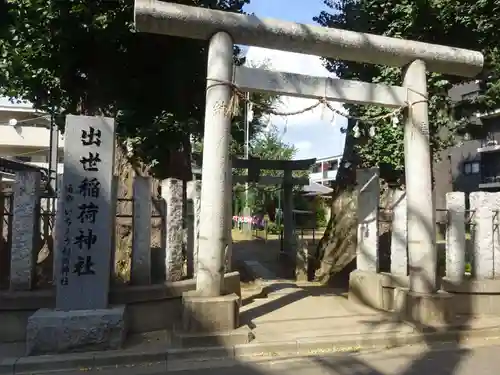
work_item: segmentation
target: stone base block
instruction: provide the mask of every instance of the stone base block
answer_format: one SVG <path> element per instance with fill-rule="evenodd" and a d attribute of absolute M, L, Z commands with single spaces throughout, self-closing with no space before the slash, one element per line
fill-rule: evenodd
<path fill-rule="evenodd" d="M 224 332 L 230 332 L 239 327 L 239 298 L 235 293 L 227 295 L 215 297 L 205 297 L 199 296 L 194 290 L 183 294 L 182 300 L 183 306 L 182 325 L 181 330 L 185 333 L 201 333 Z"/>
<path fill-rule="evenodd" d="M 443 277 L 441 284 L 441 289 L 453 295 L 453 312 L 457 315 L 474 315 L 478 316 L 485 315 L 500 315 L 500 279 L 490 279 L 478 280 L 469 278 L 459 281 L 450 280 L 449 278 Z"/>
<path fill-rule="evenodd" d="M 174 342 L 177 347 L 185 348 L 221 346 L 226 347 L 248 343 L 254 339 L 254 336 L 251 330 L 248 326 L 243 326 L 234 330 L 225 332 L 211 332 L 189 333 L 179 331 L 174 333 Z"/>
<path fill-rule="evenodd" d="M 431 294 L 424 294 L 412 292 L 406 288 L 397 288 L 395 292 L 395 310 L 403 320 L 422 326 L 438 327 L 448 325 L 453 322 L 454 316 L 452 310 L 452 305 L 453 295 L 446 292 L 441 291 Z"/>
<path fill-rule="evenodd" d="M 355 270 L 350 273 L 349 280 L 348 300 L 352 302 L 383 310 L 384 308 L 384 300 L 382 282 L 383 277 L 381 274 L 374 272 L 359 270 Z"/>
<path fill-rule="evenodd" d="M 194 290 L 183 294 L 182 300 L 183 308 L 182 325 L 175 330 L 174 339 L 177 346 L 186 347 L 227 346 L 248 343 L 253 339 L 253 335 L 251 331 L 247 326 L 243 327 L 239 327 L 239 311 L 240 301 L 239 297 L 236 293 L 215 297 L 205 297 L 199 296 Z"/>
<path fill-rule="evenodd" d="M 71 352 L 91 351 L 113 349 L 120 349 L 126 337 L 126 325 L 125 306 L 119 306 L 108 309 L 63 311 L 59 310 L 40 309 L 28 318 L 26 333 L 26 347 L 27 355 L 52 354 Z"/>

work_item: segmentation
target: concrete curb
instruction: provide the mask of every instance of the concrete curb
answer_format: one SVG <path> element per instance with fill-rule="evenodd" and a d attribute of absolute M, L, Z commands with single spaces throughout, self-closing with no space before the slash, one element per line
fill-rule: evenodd
<path fill-rule="evenodd" d="M 56 371 L 63 371 L 80 370 L 84 373 L 94 369 L 126 367 L 144 365 L 161 365 L 166 367 L 168 363 L 197 362 L 213 360 L 235 359 L 250 360 L 264 357 L 295 356 L 302 356 L 344 352 L 356 352 L 377 347 L 394 347 L 424 343 L 430 344 L 434 343 L 461 342 L 474 338 L 500 338 L 500 327 L 456 330 L 427 333 L 401 333 L 391 332 L 359 335 L 340 335 L 317 338 L 307 338 L 290 341 L 282 341 L 236 345 L 231 347 L 221 347 L 178 349 L 153 348 L 142 350 L 120 350 L 101 352 L 92 352 L 12 358 L 5 358 L 0 361 L 0 374 L 4 375 L 37 373 L 41 374 Z"/>

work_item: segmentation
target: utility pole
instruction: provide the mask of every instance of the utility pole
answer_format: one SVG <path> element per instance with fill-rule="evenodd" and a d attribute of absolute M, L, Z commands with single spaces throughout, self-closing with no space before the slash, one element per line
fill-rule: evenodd
<path fill-rule="evenodd" d="M 245 95 L 244 121 L 244 136 L 245 140 L 244 149 L 244 158 L 248 160 L 249 158 L 249 122 L 250 124 L 249 117 L 249 94 L 248 91 Z M 249 186 L 248 181 L 245 184 L 245 208 L 249 209 L 248 208 L 248 188 Z"/>
<path fill-rule="evenodd" d="M 58 167 L 58 150 L 59 132 L 56 124 L 55 123 L 54 114 L 52 110 L 51 114 L 50 125 L 50 135 L 49 158 L 49 173 L 48 177 L 50 186 L 55 195 L 57 193 L 57 177 Z M 52 212 L 55 212 L 56 208 L 55 205 L 55 201 L 54 199 L 51 208 Z"/>
<path fill-rule="evenodd" d="M 245 140 L 244 149 L 244 158 L 248 160 L 249 158 L 249 126 L 252 119 L 253 115 L 251 111 L 249 100 L 251 95 L 247 92 L 245 95 L 244 118 L 244 136 Z M 247 180 L 245 183 L 245 206 L 243 212 L 243 217 L 248 221 L 251 215 L 251 211 L 249 205 L 249 184 Z M 245 221 L 243 227 L 244 231 L 247 235 L 251 235 L 251 222 Z"/>

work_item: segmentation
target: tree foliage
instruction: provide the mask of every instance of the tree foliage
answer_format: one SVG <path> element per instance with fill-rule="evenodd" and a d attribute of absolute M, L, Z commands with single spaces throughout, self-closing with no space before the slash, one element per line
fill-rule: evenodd
<path fill-rule="evenodd" d="M 169 166 L 189 167 L 190 138 L 202 139 L 206 80 L 207 42 L 166 36 L 134 32 L 133 17 L 133 0 L 72 0 L 62 1 L 40 0 L 3 0 L 0 18 L 0 95 L 31 101 L 36 108 L 56 114 L 62 121 L 65 114 L 105 115 L 117 118 L 119 135 L 128 142 L 138 159 L 149 164 L 158 164 L 163 173 L 169 174 Z M 177 0 L 176 3 L 218 9 L 231 12 L 242 12 L 243 7 L 250 0 Z M 233 137 L 242 140 L 241 116 L 236 116 Z M 252 129 L 257 133 L 262 112 L 257 108 Z M 240 65 L 244 60 L 239 55 L 239 50 L 235 47 L 235 62 Z M 253 98 L 266 104 L 268 99 L 261 95 Z M 182 161 L 176 159 L 180 152 Z"/>
<path fill-rule="evenodd" d="M 268 160 L 292 160 L 298 151 L 295 146 L 287 143 L 283 140 L 281 131 L 274 125 L 270 124 L 268 128 L 253 139 L 250 144 L 250 156 Z M 276 202 L 281 198 L 282 193 L 282 189 L 281 185 L 273 186 L 267 186 L 251 183 L 248 188 L 249 205 L 256 211 L 263 212 L 272 208 L 273 213 Z M 238 208 L 244 207 L 246 193 L 246 187 L 243 185 L 237 185 L 234 191 Z M 261 170 L 260 176 L 270 176 L 283 177 L 283 171 L 269 170 Z M 247 175 L 247 171 L 240 170 L 235 173 L 240 174 Z"/>
<path fill-rule="evenodd" d="M 462 132 L 470 131 L 469 116 L 476 111 L 482 112 L 500 106 L 500 57 L 499 53 L 500 19 L 500 0 L 433 0 L 423 1 L 401 0 L 323 0 L 330 9 L 322 12 L 314 19 L 322 26 L 331 27 L 483 51 L 486 60 L 484 72 L 478 77 L 482 91 L 476 98 L 458 103 L 451 103 L 447 93 L 453 85 L 465 83 L 468 79 L 442 74 L 428 73 L 430 141 L 434 159 L 439 158 L 439 151 L 455 143 Z M 349 121 L 343 159 L 351 163 L 350 168 L 341 167 L 337 175 L 337 184 L 332 201 L 332 214 L 324 235 L 318 247 L 318 257 L 320 261 L 317 272 L 317 278 L 327 279 L 333 274 L 339 272 L 355 258 L 356 230 L 354 186 L 355 178 L 355 167 L 366 167 L 379 166 L 382 178 L 389 182 L 404 183 L 403 131 L 401 118 L 398 126 L 394 126 L 390 120 L 383 121 L 358 123 L 361 133 L 360 138 L 353 138 L 356 121 Z M 324 59 L 325 67 L 340 78 L 358 80 L 369 82 L 402 85 L 401 69 L 397 68 L 330 59 Z M 371 118 L 388 111 L 374 106 L 348 106 L 351 115 L 364 118 Z M 376 131 L 373 137 L 367 136 L 370 126 L 375 126 Z"/>
<path fill-rule="evenodd" d="M 500 8 L 500 1 L 495 0 L 432 0 L 428 1 L 396 0 L 324 0 L 331 11 L 324 11 L 315 19 L 320 25 L 363 32 L 483 51 L 486 58 L 486 73 L 481 78 L 484 91 L 478 98 L 463 104 L 460 108 L 455 107 L 448 97 L 448 90 L 455 84 L 466 82 L 465 78 L 432 73 L 428 73 L 429 112 L 432 149 L 436 158 L 439 151 L 453 144 L 456 134 L 462 132 L 469 122 L 460 120 L 468 117 L 472 111 L 494 107 L 499 104 L 500 72 L 498 48 L 500 33 L 500 19 L 498 15 Z M 404 171 L 403 149 L 403 134 L 401 126 L 393 126 L 390 121 L 379 121 L 373 124 L 377 129 L 375 137 L 366 136 L 366 130 L 372 123 L 358 124 L 365 131 L 355 144 L 360 166 L 386 166 L 385 171 Z M 400 85 L 402 81 L 401 69 L 377 65 L 362 64 L 354 62 L 325 59 L 326 68 L 341 78 Z M 370 106 L 349 106 L 350 112 L 355 115 L 363 117 L 373 117 L 387 110 Z"/>

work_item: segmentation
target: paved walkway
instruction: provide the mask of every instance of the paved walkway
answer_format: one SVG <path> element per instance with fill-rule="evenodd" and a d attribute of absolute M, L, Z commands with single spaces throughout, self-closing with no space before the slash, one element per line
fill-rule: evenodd
<path fill-rule="evenodd" d="M 346 295 L 339 290 L 311 285 L 300 285 L 283 282 L 270 286 L 276 291 L 271 291 L 265 298 L 255 299 L 250 303 L 242 307 L 240 311 L 240 322 L 251 327 L 255 335 L 255 342 L 267 342 L 349 335 L 361 335 L 369 333 L 398 332 L 411 332 L 413 328 L 400 322 L 395 322 L 387 315 L 349 302 Z"/>
<path fill-rule="evenodd" d="M 104 375 L 163 375 L 167 373 L 176 373 L 180 375 L 332 375 L 490 375 L 497 374 L 500 367 L 500 343 L 496 341 L 492 343 L 477 341 L 459 347 L 452 345 L 431 348 L 422 346 L 377 350 L 360 353 L 346 353 L 289 358 L 268 358 L 260 360 L 245 361 L 241 359 L 235 360 L 217 360 L 196 363 L 192 362 L 157 364 L 116 369 L 97 369 L 86 372 Z M 80 374 L 83 372 L 65 372 L 69 375 Z"/>

